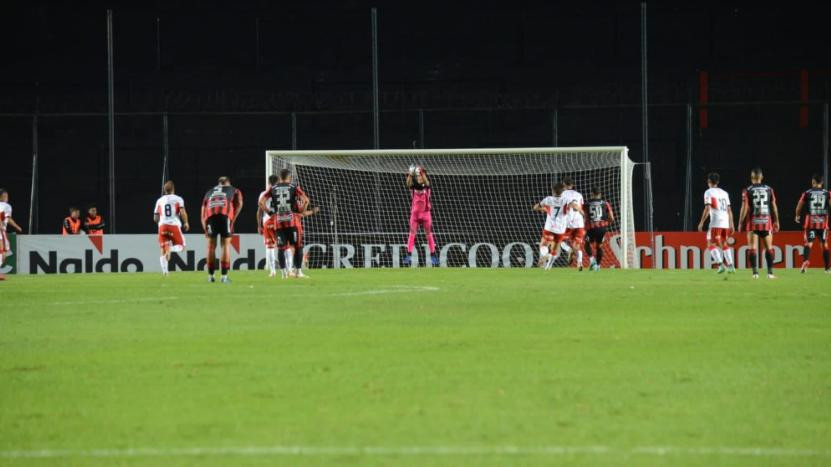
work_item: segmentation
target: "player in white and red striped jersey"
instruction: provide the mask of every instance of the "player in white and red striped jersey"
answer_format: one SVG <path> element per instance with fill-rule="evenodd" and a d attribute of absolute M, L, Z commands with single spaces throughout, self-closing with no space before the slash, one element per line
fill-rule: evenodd
<path fill-rule="evenodd" d="M 563 196 L 564 186 L 561 182 L 554 185 L 551 196 L 548 196 L 532 207 L 532 210 L 546 214 L 546 219 L 540 241 L 540 255 L 538 266 L 549 270 L 559 256 L 560 246 L 566 236 L 569 206 Z"/>
<path fill-rule="evenodd" d="M 22 232 L 22 228 L 12 219 L 12 206 L 8 203 L 9 195 L 5 189 L 0 189 L 0 268 L 4 263 L 5 259 L 12 254 L 8 237 L 8 225 L 15 229 L 18 233 Z M 5 276 L 0 272 L 0 280 L 5 280 Z"/>
<path fill-rule="evenodd" d="M 831 205 L 831 193 L 823 187 L 823 176 L 815 173 L 812 178 L 812 187 L 801 195 L 796 208 L 795 222 L 799 223 L 804 210 L 805 217 L 803 226 L 804 236 L 803 262 L 800 272 L 805 273 L 810 264 L 809 260 L 812 244 L 817 239 L 823 249 L 822 255 L 826 274 L 831 272 L 829 257 L 828 231 L 829 227 L 829 205 Z"/>
<path fill-rule="evenodd" d="M 168 267 L 171 251 L 178 252 L 182 251 L 186 245 L 182 230 L 189 231 L 188 217 L 183 199 L 175 193 L 175 187 L 173 181 L 169 180 L 164 184 L 164 194 L 157 200 L 154 210 L 154 222 L 158 224 L 158 237 L 161 254 L 160 263 L 163 275 L 167 276 L 169 272 Z"/>
<path fill-rule="evenodd" d="M 726 272 L 734 273 L 735 269 L 732 254 L 727 242 L 734 230 L 734 223 L 732 210 L 728 192 L 718 187 L 720 179 L 719 173 L 712 172 L 707 176 L 708 188 L 704 194 L 704 209 L 698 227 L 698 231 L 703 231 L 704 222 L 710 217 L 709 228 L 707 234 L 708 247 L 713 264 L 719 264 L 718 274 Z"/>
<path fill-rule="evenodd" d="M 586 233 L 585 226 L 584 199 L 582 195 L 574 189 L 574 183 L 572 177 L 568 176 L 563 179 L 564 186 L 563 197 L 569 207 L 569 214 L 567 226 L 567 238 L 573 253 L 576 253 L 576 258 L 577 266 L 579 271 L 583 271 L 583 245 Z M 571 259 L 571 253 L 569 256 L 569 264 Z"/>
<path fill-rule="evenodd" d="M 266 266 L 269 271 L 269 277 L 276 276 L 277 263 L 276 248 L 277 243 L 276 230 L 272 217 L 273 211 L 271 200 L 272 200 L 271 187 L 279 181 L 278 175 L 270 175 L 268 179 L 268 184 L 265 190 L 260 193 L 258 200 L 257 221 L 258 231 L 263 237 L 265 248 L 265 256 Z"/>

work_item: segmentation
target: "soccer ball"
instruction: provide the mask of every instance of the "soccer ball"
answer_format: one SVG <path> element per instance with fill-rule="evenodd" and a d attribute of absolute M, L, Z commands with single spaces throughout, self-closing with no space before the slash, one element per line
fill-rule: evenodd
<path fill-rule="evenodd" d="M 410 165 L 409 170 L 409 174 L 413 176 L 416 176 L 418 172 L 418 167 L 415 165 Z"/>

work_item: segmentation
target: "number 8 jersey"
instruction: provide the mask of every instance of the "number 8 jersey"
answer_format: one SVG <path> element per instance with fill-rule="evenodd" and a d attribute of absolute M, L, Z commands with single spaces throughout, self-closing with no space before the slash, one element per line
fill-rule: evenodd
<path fill-rule="evenodd" d="M 771 211 L 771 204 L 776 202 L 775 194 L 772 188 L 764 184 L 753 184 L 745 189 L 742 194 L 742 201 L 747 210 L 746 230 L 751 231 L 773 231 L 773 225 Z"/>
<path fill-rule="evenodd" d="M 159 198 L 156 203 L 154 211 L 159 217 L 159 225 L 172 225 L 181 227 L 181 221 L 179 215 L 181 209 L 185 206 L 184 201 L 180 196 L 173 194 L 166 194 Z"/>

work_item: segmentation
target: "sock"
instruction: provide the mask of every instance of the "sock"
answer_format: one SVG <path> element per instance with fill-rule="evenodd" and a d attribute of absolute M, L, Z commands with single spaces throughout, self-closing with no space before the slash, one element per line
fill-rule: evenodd
<path fill-rule="evenodd" d="M 602 245 L 598 245 L 596 254 L 596 264 L 600 265 L 602 262 L 603 254 L 604 254 L 603 250 Z"/>
<path fill-rule="evenodd" d="M 583 262 L 582 263 L 583 257 L 583 251 L 579 249 L 577 249 L 576 254 L 576 258 L 577 264 L 578 266 L 582 266 Z"/>
<path fill-rule="evenodd" d="M 167 257 L 164 255 L 160 257 L 160 262 L 162 273 L 167 273 L 168 271 L 168 262 Z"/>
<path fill-rule="evenodd" d="M 727 266 L 732 267 L 734 263 L 733 264 L 733 259 L 732 250 L 728 249 L 723 249 L 722 253 L 724 261 Z"/>
<path fill-rule="evenodd" d="M 811 247 L 810 243 L 809 245 L 805 245 L 803 249 L 803 257 L 804 261 L 808 261 L 810 257 Z"/>
<path fill-rule="evenodd" d="M 295 266 L 294 264 L 292 250 L 288 249 L 284 251 L 284 255 L 286 259 L 286 267 L 287 269 L 291 269 Z"/>
<path fill-rule="evenodd" d="M 773 257 L 772 253 L 769 249 L 765 249 L 765 257 L 767 265 L 768 274 L 773 274 Z"/>
<path fill-rule="evenodd" d="M 303 250 L 302 246 L 296 246 L 293 257 L 293 266 L 298 272 L 302 269 L 303 255 Z"/>
<path fill-rule="evenodd" d="M 427 235 L 428 245 L 431 256 L 435 254 L 436 244 L 432 230 L 428 230 Z"/>
<path fill-rule="evenodd" d="M 286 250 L 281 250 L 277 253 L 278 259 L 278 260 L 281 271 L 285 271 L 286 269 L 286 257 L 284 251 Z"/>
<path fill-rule="evenodd" d="M 221 275 L 226 277 L 230 268 L 230 262 L 221 261 Z"/>
<path fill-rule="evenodd" d="M 720 250 L 714 246 L 710 246 L 710 253 L 711 259 L 713 264 L 718 264 L 722 263 L 722 259 L 721 257 Z"/>
<path fill-rule="evenodd" d="M 545 268 L 546 269 L 550 269 L 559 257 L 559 254 L 554 255 L 550 256 L 546 263 Z"/>
<path fill-rule="evenodd" d="M 749 258 L 752 268 L 754 274 L 758 274 L 757 250 L 755 249 L 751 249 L 749 253 Z"/>
<path fill-rule="evenodd" d="M 274 251 L 276 251 L 272 248 L 266 248 L 266 266 L 269 271 L 273 272 L 275 269 L 275 264 Z"/>
<path fill-rule="evenodd" d="M 829 248 L 824 248 L 822 253 L 823 257 L 824 267 L 827 271 L 830 267 L 829 262 L 829 255 Z"/>
<path fill-rule="evenodd" d="M 215 271 L 215 261 L 213 260 L 207 260 L 208 275 L 213 276 Z"/>
<path fill-rule="evenodd" d="M 411 255 L 414 247 L 416 235 L 416 230 L 411 228 L 408 238 L 407 245 L 407 249 L 408 255 Z"/>
<path fill-rule="evenodd" d="M 595 257 L 594 256 L 592 253 L 592 251 L 591 242 L 587 241 L 585 244 L 585 248 L 587 255 L 591 258 Z"/>
<path fill-rule="evenodd" d="M 547 246 L 541 246 L 539 251 L 540 253 L 540 258 L 542 258 L 549 254 L 549 247 Z"/>

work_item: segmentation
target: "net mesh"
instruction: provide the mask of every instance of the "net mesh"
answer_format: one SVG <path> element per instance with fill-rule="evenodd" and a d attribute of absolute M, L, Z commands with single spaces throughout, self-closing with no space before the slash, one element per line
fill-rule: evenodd
<path fill-rule="evenodd" d="M 399 267 L 407 254 L 406 243 L 409 232 L 411 194 L 405 183 L 408 168 L 414 164 L 425 168 L 432 186 L 432 222 L 437 247 L 435 253 L 442 266 L 479 267 L 527 267 L 536 263 L 539 239 L 546 216 L 531 210 L 532 206 L 550 193 L 552 185 L 568 174 L 575 180 L 575 188 L 587 199 L 590 188 L 599 188 L 613 207 L 617 221 L 609 227 L 602 267 L 626 267 L 632 264 L 634 245 L 631 192 L 632 165 L 625 148 L 558 148 L 368 151 L 268 151 L 266 158 L 267 176 L 289 167 L 314 206 L 322 207 L 320 213 L 303 221 L 310 267 Z M 413 256 L 414 265 L 429 265 L 429 252 L 423 230 L 419 229 Z"/>

